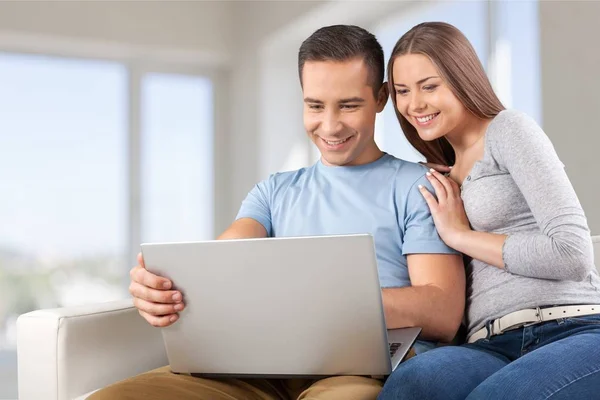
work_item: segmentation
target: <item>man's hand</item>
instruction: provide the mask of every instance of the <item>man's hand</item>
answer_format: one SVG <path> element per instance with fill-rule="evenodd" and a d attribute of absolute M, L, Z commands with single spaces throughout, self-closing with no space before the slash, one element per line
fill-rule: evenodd
<path fill-rule="evenodd" d="M 178 312 L 184 309 L 184 305 L 182 295 L 179 291 L 171 290 L 172 286 L 172 282 L 165 278 L 153 274 L 146 270 L 143 258 L 140 252 L 137 257 L 139 265 L 132 268 L 130 272 L 131 282 L 129 287 L 129 291 L 133 297 L 133 301 L 140 314 L 147 322 L 156 327 L 165 327 L 174 323 L 179 317 Z"/>
<path fill-rule="evenodd" d="M 130 272 L 131 281 L 129 291 L 133 297 L 134 304 L 143 318 L 155 327 L 165 327 L 174 323 L 179 317 L 178 312 L 185 308 L 182 293 L 172 289 L 173 285 L 169 279 L 155 275 L 146 270 L 142 255 L 140 252 L 137 257 L 139 265 L 132 268 Z M 267 237 L 267 233 L 262 224 L 250 218 L 241 218 L 233 223 L 218 239 L 235 239 Z"/>

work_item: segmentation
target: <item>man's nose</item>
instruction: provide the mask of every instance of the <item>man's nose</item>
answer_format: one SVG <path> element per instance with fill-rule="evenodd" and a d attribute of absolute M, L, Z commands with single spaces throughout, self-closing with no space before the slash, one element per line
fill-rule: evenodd
<path fill-rule="evenodd" d="M 341 130 L 341 124 L 339 120 L 337 113 L 332 112 L 324 113 L 321 123 L 320 129 L 323 134 L 329 135 L 333 135 Z"/>

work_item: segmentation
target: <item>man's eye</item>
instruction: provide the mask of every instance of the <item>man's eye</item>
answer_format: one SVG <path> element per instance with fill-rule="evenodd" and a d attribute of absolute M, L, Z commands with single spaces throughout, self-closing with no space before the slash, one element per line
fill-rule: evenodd
<path fill-rule="evenodd" d="M 352 110 L 358 108 L 358 105 L 350 105 L 347 104 L 339 106 L 343 109 L 348 110 Z"/>
<path fill-rule="evenodd" d="M 319 110 L 323 107 L 320 105 L 310 104 L 312 105 L 308 105 L 309 109 L 314 110 Z"/>

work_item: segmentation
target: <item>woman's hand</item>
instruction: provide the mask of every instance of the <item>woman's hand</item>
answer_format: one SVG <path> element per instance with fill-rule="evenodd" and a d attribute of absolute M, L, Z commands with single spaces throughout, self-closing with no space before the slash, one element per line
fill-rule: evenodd
<path fill-rule="evenodd" d="M 432 168 L 427 174 L 427 178 L 434 188 L 437 199 L 421 184 L 419 188 L 429 207 L 439 234 L 443 241 L 449 246 L 455 248 L 460 235 L 471 230 L 469 222 L 466 215 L 460 193 L 460 189 L 457 183 L 441 174 Z"/>
<path fill-rule="evenodd" d="M 419 162 L 419 164 L 426 166 L 429 169 L 433 169 L 443 174 L 445 173 L 449 173 L 453 167 L 440 164 L 432 163 Z"/>

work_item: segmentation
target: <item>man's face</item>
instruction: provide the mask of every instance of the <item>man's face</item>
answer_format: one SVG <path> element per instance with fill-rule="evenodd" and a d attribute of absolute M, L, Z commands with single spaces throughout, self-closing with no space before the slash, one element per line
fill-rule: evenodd
<path fill-rule="evenodd" d="M 374 94 L 373 88 L 369 83 L 369 70 L 361 58 L 341 62 L 333 61 L 309 61 L 304 64 L 302 75 L 304 103 L 304 123 L 307 134 L 319 149 L 324 164 L 337 166 L 366 164 L 376 160 L 381 154 L 374 141 L 374 128 L 376 114 L 382 111 L 387 100 L 387 92 L 385 84 L 380 91 L 377 99 Z"/>

